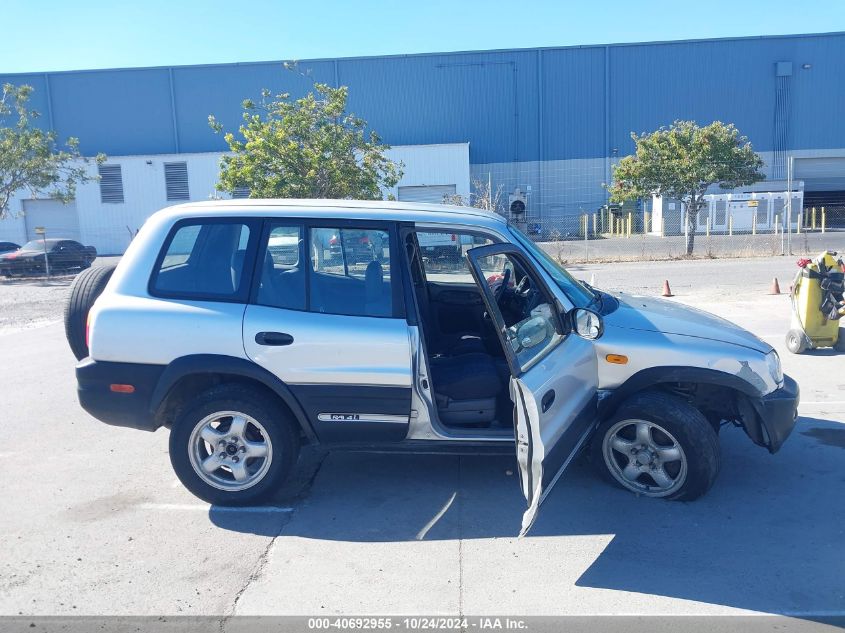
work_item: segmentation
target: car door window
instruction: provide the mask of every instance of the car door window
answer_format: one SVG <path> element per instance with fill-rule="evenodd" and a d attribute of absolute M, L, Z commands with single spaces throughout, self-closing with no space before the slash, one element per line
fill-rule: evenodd
<path fill-rule="evenodd" d="M 427 280 L 438 283 L 457 284 L 475 284 L 465 257 L 466 252 L 474 247 L 486 245 L 493 243 L 490 238 L 468 233 L 457 233 L 446 231 L 417 231 L 416 235 L 423 266 Z"/>
<path fill-rule="evenodd" d="M 267 306 L 290 309 L 304 310 L 306 306 L 304 254 L 303 226 L 285 222 L 271 224 L 266 239 L 259 254 L 258 265 L 260 269 L 256 303 Z"/>
<path fill-rule="evenodd" d="M 563 338 L 563 330 L 554 299 L 539 279 L 536 271 L 513 254 L 505 253 L 478 258 L 476 263 L 482 271 L 495 299 L 494 316 L 500 329 L 505 335 L 508 349 L 521 373 L 530 367 L 557 345 Z"/>
<path fill-rule="evenodd" d="M 310 258 L 309 309 L 315 312 L 361 316 L 391 317 L 394 311 L 391 281 L 391 259 L 389 234 L 387 230 L 362 228 L 315 228 L 310 230 Z"/>

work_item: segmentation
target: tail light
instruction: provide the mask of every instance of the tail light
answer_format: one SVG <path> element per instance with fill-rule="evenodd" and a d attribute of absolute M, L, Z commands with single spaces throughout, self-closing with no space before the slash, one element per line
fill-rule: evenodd
<path fill-rule="evenodd" d="M 368 236 L 363 236 L 360 241 L 361 244 L 369 244 L 369 240 Z"/>
<path fill-rule="evenodd" d="M 451 237 L 451 241 L 454 242 L 455 242 L 457 238 L 456 239 L 456 234 L 452 234 Z"/>

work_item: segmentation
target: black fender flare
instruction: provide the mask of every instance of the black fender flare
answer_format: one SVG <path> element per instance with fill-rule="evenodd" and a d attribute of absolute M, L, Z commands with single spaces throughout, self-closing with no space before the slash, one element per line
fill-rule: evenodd
<path fill-rule="evenodd" d="M 608 395 L 601 399 L 599 405 L 599 416 L 603 418 L 613 413 L 621 403 L 634 394 L 660 384 L 675 383 L 685 383 L 708 384 L 730 388 L 743 394 L 753 401 L 760 399 L 761 395 L 758 389 L 747 381 L 735 375 L 723 371 L 705 368 L 682 366 L 660 366 L 642 370 L 634 374 L 618 387 L 609 391 Z"/>
<path fill-rule="evenodd" d="M 173 387 L 182 379 L 191 375 L 214 374 L 226 374 L 251 379 L 265 386 L 278 395 L 293 413 L 303 432 L 311 442 L 317 443 L 319 440 L 304 411 L 288 386 L 280 379 L 269 371 L 247 359 L 222 355 L 198 354 L 180 357 L 174 360 L 164 369 L 150 398 L 150 413 L 155 416 Z"/>

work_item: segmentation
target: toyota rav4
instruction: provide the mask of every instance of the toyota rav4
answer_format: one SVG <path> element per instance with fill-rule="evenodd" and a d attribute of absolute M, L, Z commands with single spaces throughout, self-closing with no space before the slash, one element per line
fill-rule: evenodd
<path fill-rule="evenodd" d="M 672 302 L 604 292 L 575 279 L 539 245 L 497 214 L 469 208 L 387 202 L 267 200 L 232 200 L 179 205 L 155 213 L 145 224 L 115 269 L 93 268 L 77 277 L 66 312 L 67 337 L 80 362 L 76 368 L 79 401 L 90 414 L 108 424 L 147 430 L 170 428 L 170 459 L 181 482 L 197 496 L 213 504 L 253 504 L 269 496 L 289 474 L 304 443 L 359 450 L 515 452 L 526 505 L 521 531 L 528 531 L 541 504 L 574 456 L 584 449 L 607 480 L 643 496 L 691 500 L 708 491 L 721 466 L 718 431 L 725 423 L 741 426 L 754 443 L 776 453 L 796 423 L 798 384 L 782 374 L 779 357 L 770 345 L 728 321 Z M 442 238 L 460 247 L 461 258 L 430 257 L 425 246 Z"/>

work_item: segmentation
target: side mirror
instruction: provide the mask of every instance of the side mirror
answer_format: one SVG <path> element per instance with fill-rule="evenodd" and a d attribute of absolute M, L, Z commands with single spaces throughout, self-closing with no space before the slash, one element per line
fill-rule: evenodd
<path fill-rule="evenodd" d="M 592 310 L 585 308 L 574 308 L 569 314 L 571 330 L 580 336 L 588 340 L 594 340 L 598 339 L 603 335 L 604 329 L 602 316 Z"/>

